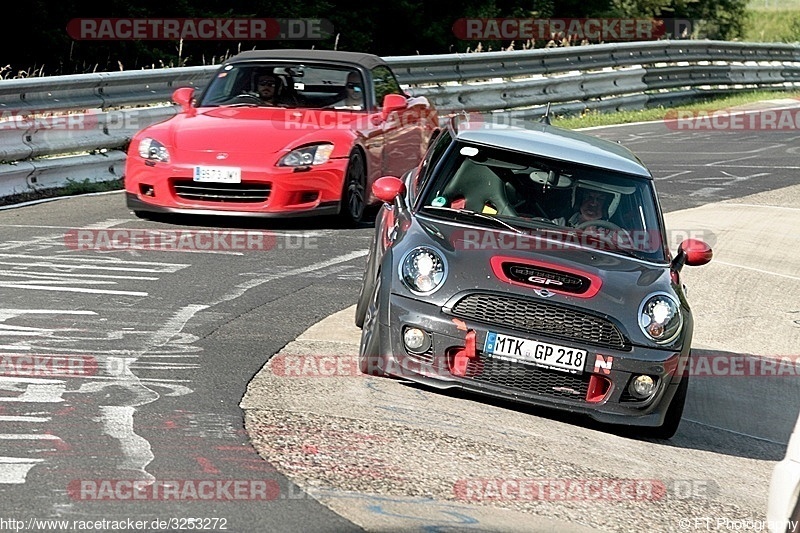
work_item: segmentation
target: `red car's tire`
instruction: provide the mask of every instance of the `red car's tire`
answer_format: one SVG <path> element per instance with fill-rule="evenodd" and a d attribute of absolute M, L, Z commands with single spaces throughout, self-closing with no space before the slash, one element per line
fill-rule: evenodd
<path fill-rule="evenodd" d="M 366 206 L 366 186 L 367 178 L 366 165 L 362 153 L 358 150 L 354 150 L 350 156 L 344 180 L 342 195 L 340 206 L 340 216 L 348 225 L 358 225 L 363 219 Z"/>

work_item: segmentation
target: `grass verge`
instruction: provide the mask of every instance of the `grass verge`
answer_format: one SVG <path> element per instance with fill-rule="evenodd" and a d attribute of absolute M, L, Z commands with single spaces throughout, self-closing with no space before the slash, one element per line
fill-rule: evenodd
<path fill-rule="evenodd" d="M 649 109 L 608 113 L 589 111 L 580 116 L 555 116 L 551 117 L 552 124 L 565 129 L 572 129 L 649 121 L 663 120 L 668 111 L 682 110 L 693 111 L 706 111 L 728 109 L 738 106 L 766 100 L 789 98 L 800 98 L 800 90 L 786 92 L 766 91 L 757 91 L 722 97 L 705 99 L 691 104 L 669 108 L 661 107 Z"/>
<path fill-rule="evenodd" d="M 124 187 L 122 179 L 99 182 L 92 182 L 88 180 L 83 180 L 82 182 L 72 181 L 66 187 L 60 188 L 51 188 L 25 192 L 0 198 L 0 206 L 4 206 L 42 199 L 77 195 L 116 190 L 120 190 Z"/>
<path fill-rule="evenodd" d="M 800 10 L 796 5 L 793 9 L 759 9 L 750 11 L 742 40 L 746 42 L 776 42 L 795 43 L 800 41 Z"/>

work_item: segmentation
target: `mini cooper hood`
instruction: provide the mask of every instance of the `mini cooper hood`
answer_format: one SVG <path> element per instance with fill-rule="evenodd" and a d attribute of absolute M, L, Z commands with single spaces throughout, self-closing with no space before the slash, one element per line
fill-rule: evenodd
<path fill-rule="evenodd" d="M 583 300 L 590 306 L 615 314 L 615 308 L 636 308 L 645 296 L 657 291 L 672 292 L 668 265 L 658 265 L 603 251 L 549 244 L 542 240 L 507 231 L 466 226 L 455 223 L 427 219 L 416 219 L 415 229 L 426 235 L 428 239 L 411 239 L 419 244 L 426 240 L 444 252 L 449 265 L 448 294 L 470 289 L 506 290 L 534 296 L 536 288 L 552 290 L 558 300 L 567 299 L 575 304 Z M 564 291 L 567 280 L 558 276 L 559 272 L 569 277 L 583 278 L 587 284 L 586 291 L 579 294 L 570 294 Z M 529 284 L 528 277 L 539 274 L 527 271 L 526 267 L 537 268 L 558 273 L 552 278 L 561 281 L 549 283 L 545 281 Z M 508 267 L 515 265 L 518 270 L 509 273 Z"/>
<path fill-rule="evenodd" d="M 284 149 L 292 149 L 297 146 L 311 142 L 329 140 L 334 141 L 340 130 L 348 130 L 348 118 L 341 118 L 334 123 L 341 126 L 321 130 L 316 115 L 321 110 L 301 110 L 282 108 L 244 107 L 230 107 L 202 108 L 195 116 L 182 115 L 179 120 L 170 121 L 171 145 L 181 151 L 201 151 L 216 150 L 230 152 L 274 153 Z M 347 112 L 341 115 L 352 115 Z"/>

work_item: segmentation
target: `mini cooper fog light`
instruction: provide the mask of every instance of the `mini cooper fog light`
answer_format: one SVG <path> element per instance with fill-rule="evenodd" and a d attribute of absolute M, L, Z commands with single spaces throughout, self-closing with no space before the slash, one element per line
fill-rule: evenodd
<path fill-rule="evenodd" d="M 418 328 L 412 327 L 408 327 L 404 329 L 403 337 L 403 341 L 407 350 L 412 353 L 423 353 L 429 349 L 431 345 L 430 336 L 424 331 Z"/>
<path fill-rule="evenodd" d="M 650 397 L 655 391 L 656 382 L 651 376 L 645 375 L 637 375 L 631 382 L 629 386 L 629 392 L 635 397 L 639 399 L 645 399 Z"/>
<path fill-rule="evenodd" d="M 431 294 L 441 287 L 446 277 L 446 264 L 440 253 L 432 248 L 426 247 L 418 247 L 407 253 L 400 263 L 400 278 L 409 289 L 416 294 L 421 295 Z"/>

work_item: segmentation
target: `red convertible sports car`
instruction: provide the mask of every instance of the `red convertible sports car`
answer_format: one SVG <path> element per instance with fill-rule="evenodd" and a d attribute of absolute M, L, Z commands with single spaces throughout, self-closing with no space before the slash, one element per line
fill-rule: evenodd
<path fill-rule="evenodd" d="M 383 175 L 400 175 L 417 164 L 438 129 L 438 115 L 425 97 L 411 97 L 404 93 L 388 65 L 379 57 L 363 53 L 303 50 L 246 51 L 225 61 L 199 97 L 192 88 L 176 89 L 172 99 L 183 108 L 176 116 L 137 132 L 129 147 L 125 173 L 126 205 L 138 215 L 149 212 L 211 214 L 277 217 L 338 214 L 351 223 L 361 221 L 366 206 L 379 202 L 371 193 L 373 182 Z"/>

